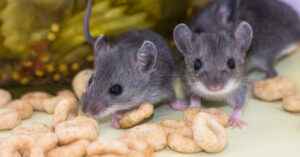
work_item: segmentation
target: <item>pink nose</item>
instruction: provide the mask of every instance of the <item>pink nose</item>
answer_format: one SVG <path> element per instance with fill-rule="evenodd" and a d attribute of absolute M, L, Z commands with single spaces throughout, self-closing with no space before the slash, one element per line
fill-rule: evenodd
<path fill-rule="evenodd" d="M 207 88 L 209 88 L 209 90 L 216 92 L 216 91 L 220 91 L 222 87 L 220 86 L 222 85 L 211 85 Z"/>

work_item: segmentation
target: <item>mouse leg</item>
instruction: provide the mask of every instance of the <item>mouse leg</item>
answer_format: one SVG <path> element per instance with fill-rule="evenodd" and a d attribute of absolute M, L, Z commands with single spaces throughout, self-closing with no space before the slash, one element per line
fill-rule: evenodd
<path fill-rule="evenodd" d="M 273 68 L 272 68 L 268 70 L 266 74 L 266 79 L 270 78 L 274 78 L 274 77 L 278 76 L 277 71 Z"/>
<path fill-rule="evenodd" d="M 171 108 L 174 110 L 180 110 L 180 111 L 184 110 L 188 108 L 188 106 L 186 102 L 187 101 L 183 101 L 181 100 L 175 99 L 175 100 L 171 102 Z"/>
<path fill-rule="evenodd" d="M 114 128 L 119 129 L 120 129 L 119 121 L 123 116 L 124 115 L 120 112 L 115 112 L 112 116 L 111 126 Z"/>
<path fill-rule="evenodd" d="M 234 110 L 229 121 L 228 126 L 232 126 L 233 128 L 237 127 L 242 128 L 243 125 L 247 125 L 247 123 L 246 122 L 242 120 L 243 116 L 243 106 L 245 105 L 246 97 L 247 88 L 243 87 L 240 87 L 240 89 L 238 89 L 234 95 L 229 101 L 230 104 L 231 102 L 234 106 Z"/>
<path fill-rule="evenodd" d="M 201 100 L 197 97 L 192 96 L 190 99 L 190 103 L 189 108 L 193 108 L 193 107 L 197 108 L 201 108 L 202 104 L 201 105 Z"/>

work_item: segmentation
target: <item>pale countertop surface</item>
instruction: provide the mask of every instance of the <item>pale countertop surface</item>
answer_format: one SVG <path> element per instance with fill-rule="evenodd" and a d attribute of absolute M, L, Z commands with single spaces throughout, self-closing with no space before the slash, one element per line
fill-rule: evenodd
<path fill-rule="evenodd" d="M 223 152 L 216 154 L 210 154 L 202 152 L 197 154 L 184 154 L 178 153 L 166 148 L 162 151 L 154 153 L 158 157 L 170 156 L 168 157 L 191 156 L 198 156 L 235 157 L 280 157 L 284 156 L 293 157 L 300 157 L 300 114 L 290 113 L 287 112 L 282 109 L 281 101 L 275 102 L 264 102 L 253 98 L 250 93 L 250 96 L 244 111 L 244 120 L 249 124 L 241 129 L 236 129 L 228 128 L 226 129 L 229 135 L 229 143 L 227 147 Z M 296 91 L 300 93 L 300 48 L 297 52 L 281 60 L 276 66 L 280 76 L 284 76 L 293 80 L 296 85 Z M 177 111 L 172 111 L 168 105 L 161 105 L 155 109 L 155 114 L 145 123 L 158 123 L 166 119 L 183 119 L 183 112 Z M 105 141 L 115 139 L 120 137 L 124 134 L 126 130 L 118 130 L 111 128 L 107 122 L 99 124 L 100 133 L 99 140 Z M 24 123 L 31 121 L 39 122 L 51 125 L 52 115 L 40 112 L 35 112 L 31 118 L 21 122 Z M 231 115 L 232 107 L 228 105 L 216 105 Z M 0 137 L 6 137 L 10 135 L 9 131 L 0 131 Z"/>

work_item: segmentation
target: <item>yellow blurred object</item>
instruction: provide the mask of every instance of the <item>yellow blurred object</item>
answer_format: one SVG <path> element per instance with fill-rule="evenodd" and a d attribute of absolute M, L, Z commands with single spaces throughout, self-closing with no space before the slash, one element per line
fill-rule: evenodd
<path fill-rule="evenodd" d="M 73 63 L 71 67 L 73 71 L 75 71 L 79 70 L 79 64 L 77 63 Z"/>
<path fill-rule="evenodd" d="M 59 70 L 60 72 L 64 72 L 68 71 L 68 66 L 65 64 L 60 64 L 59 66 Z"/>
<path fill-rule="evenodd" d="M 44 76 L 44 72 L 41 70 L 36 70 L 35 73 L 36 76 L 40 77 Z"/>
<path fill-rule="evenodd" d="M 59 73 L 56 73 L 55 75 L 54 73 L 53 80 L 56 81 L 60 80 L 61 77 Z"/>
<path fill-rule="evenodd" d="M 94 56 L 90 55 L 89 54 L 86 58 L 86 59 L 88 62 L 92 62 L 94 60 Z"/>
<path fill-rule="evenodd" d="M 20 75 L 19 72 L 13 72 L 12 74 L 12 78 L 15 80 L 19 80 L 20 79 Z"/>
<path fill-rule="evenodd" d="M 57 36 L 53 33 L 49 33 L 47 36 L 47 38 L 49 41 L 53 41 L 56 37 Z"/>
<path fill-rule="evenodd" d="M 47 72 L 53 72 L 55 69 L 54 64 L 47 64 L 46 66 Z"/>
<path fill-rule="evenodd" d="M 32 67 L 33 66 L 33 62 L 31 61 L 26 61 L 25 63 L 24 61 L 24 66 L 27 67 Z"/>
<path fill-rule="evenodd" d="M 50 59 L 50 57 L 46 55 L 43 55 L 40 59 L 41 62 L 45 63 L 49 61 Z"/>
<path fill-rule="evenodd" d="M 25 85 L 29 83 L 29 79 L 26 77 L 22 77 L 24 78 L 20 79 L 20 84 Z"/>
<path fill-rule="evenodd" d="M 57 23 L 53 23 L 51 26 L 51 31 L 56 33 L 56 32 L 60 31 L 58 30 L 60 29 L 58 24 Z"/>

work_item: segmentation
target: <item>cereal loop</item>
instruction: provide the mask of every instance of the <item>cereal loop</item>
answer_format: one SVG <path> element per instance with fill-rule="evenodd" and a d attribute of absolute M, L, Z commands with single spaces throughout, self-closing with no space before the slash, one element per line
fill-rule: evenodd
<path fill-rule="evenodd" d="M 24 100 L 16 100 L 12 101 L 2 106 L 4 108 L 8 108 L 15 109 L 18 113 L 21 118 L 24 119 L 31 117 L 33 110 L 32 106 L 26 101 Z"/>
<path fill-rule="evenodd" d="M 172 133 L 181 128 L 186 127 L 191 127 L 191 124 L 188 122 L 184 120 L 165 120 L 161 122 L 160 125 L 164 127 L 165 132 L 168 134 Z"/>
<path fill-rule="evenodd" d="M 192 129 L 191 127 L 183 127 L 185 128 L 181 128 L 172 133 L 168 135 L 168 146 L 173 150 L 182 153 L 194 153 L 201 152 L 202 150 L 196 143 L 193 138 L 193 134 Z"/>
<path fill-rule="evenodd" d="M 78 110 L 78 103 L 76 99 L 71 97 L 68 97 L 60 100 L 55 108 L 55 109 L 52 121 L 52 126 L 54 126 L 54 127 L 58 124 L 69 119 L 71 119 L 77 116 Z"/>
<path fill-rule="evenodd" d="M 58 92 L 57 91 L 57 96 L 68 97 L 74 97 L 75 98 L 76 97 L 74 93 L 72 91 L 68 90 L 62 90 Z"/>
<path fill-rule="evenodd" d="M 226 127 L 229 120 L 229 118 L 228 114 L 220 109 L 216 108 L 190 108 L 186 110 L 184 114 L 184 119 L 187 121 L 192 122 L 193 118 L 196 114 L 200 112 L 204 112 L 209 114 L 214 118 L 221 124 L 222 124 L 222 126 Z"/>
<path fill-rule="evenodd" d="M 94 119 L 82 116 L 79 116 L 75 118 L 74 119 L 62 122 L 58 124 L 55 128 L 55 133 L 56 133 L 58 137 L 59 143 L 60 144 L 62 145 L 71 143 L 77 140 L 85 139 L 91 141 L 93 141 L 97 139 L 98 135 L 98 125 L 96 121 Z"/>
<path fill-rule="evenodd" d="M 294 89 L 294 84 L 290 79 L 281 77 L 276 77 L 278 78 L 273 78 L 265 80 L 260 80 L 253 83 L 253 94 L 258 98 L 265 101 L 274 101 L 279 100 L 288 95 L 292 94 Z"/>
<path fill-rule="evenodd" d="M 7 90 L 1 89 L 0 90 L 0 106 L 1 106 L 11 101 L 12 99 L 11 95 Z"/>
<path fill-rule="evenodd" d="M 201 112 L 197 114 L 196 114 L 193 120 L 192 128 L 193 130 L 193 135 L 194 139 L 198 146 L 199 146 L 206 152 L 212 153 L 216 153 L 220 152 L 225 149 L 228 143 L 228 136 L 224 127 L 213 118 L 207 113 L 203 113 Z"/>
<path fill-rule="evenodd" d="M 286 111 L 293 112 L 300 112 L 300 93 L 296 93 L 298 94 L 294 94 L 289 96 L 284 97 L 283 102 L 283 107 Z"/>
<path fill-rule="evenodd" d="M 18 126 L 14 128 L 11 132 L 12 135 L 27 135 L 31 136 L 29 135 L 44 133 L 53 132 L 53 128 L 45 124 L 38 123 L 34 122 L 29 122 L 31 123 L 25 123 Z"/>
<path fill-rule="evenodd" d="M 124 137 L 127 138 L 140 138 L 145 139 L 146 142 L 156 151 L 162 150 L 167 144 L 167 134 L 164 130 L 162 126 L 155 124 L 145 124 L 137 126 L 136 126 L 132 128 L 126 133 Z"/>
<path fill-rule="evenodd" d="M 44 109 L 43 106 L 43 100 L 46 98 L 54 97 L 53 96 L 45 92 L 35 91 L 37 92 L 32 92 L 25 94 L 20 98 L 23 100 L 24 100 L 28 101 L 35 110 L 42 111 Z"/>
<path fill-rule="evenodd" d="M 54 149 L 49 152 L 48 151 L 47 157 L 83 157 L 86 153 L 86 149 L 89 144 L 89 141 L 85 140 L 81 140 L 77 141 L 68 145 L 63 145 L 65 146 L 58 147 Z"/>
<path fill-rule="evenodd" d="M 0 156 L 3 157 L 14 157 L 15 152 L 17 151 L 21 151 L 28 152 L 28 157 L 44 157 L 44 153 L 42 149 L 34 142 L 34 140 L 29 137 L 25 135 L 16 135 L 18 136 L 13 136 L 6 140 L 4 142 L 0 147 Z"/>
<path fill-rule="evenodd" d="M 120 127 L 123 128 L 127 128 L 135 125 L 139 123 L 145 119 L 151 116 L 154 110 L 154 108 L 152 104 L 148 103 L 143 103 L 145 104 L 141 104 L 139 108 L 135 110 L 129 112 L 124 115 L 122 119 L 119 120 Z"/>
<path fill-rule="evenodd" d="M 93 74 L 93 70 L 89 69 L 85 69 L 87 70 L 83 70 L 78 73 L 74 78 L 72 82 L 73 89 L 76 95 L 80 100 L 82 96 L 86 91 L 86 89 L 88 85 L 88 81 L 92 75 Z"/>
<path fill-rule="evenodd" d="M 0 130 L 2 130 L 11 129 L 15 127 L 21 123 L 21 118 L 16 110 L 14 109 L 0 108 Z"/>

